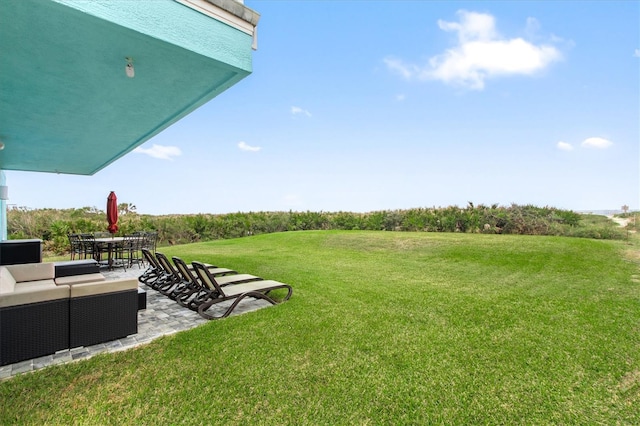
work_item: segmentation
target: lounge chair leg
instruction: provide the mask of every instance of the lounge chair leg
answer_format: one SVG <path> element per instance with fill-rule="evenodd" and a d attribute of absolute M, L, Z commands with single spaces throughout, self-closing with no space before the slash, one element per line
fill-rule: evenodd
<path fill-rule="evenodd" d="M 220 303 L 222 300 L 213 299 L 200 305 L 198 308 L 199 315 L 208 320 L 216 319 L 220 319 L 228 317 L 237 306 L 244 298 L 248 297 L 252 297 L 257 299 L 261 299 L 265 300 L 273 305 L 278 303 L 265 294 L 260 292 L 251 291 L 242 294 L 236 298 L 232 304 L 227 309 L 222 315 L 218 316 L 212 315 L 205 312 L 208 309 L 215 304 Z M 291 290 L 286 298 L 290 297 Z"/>

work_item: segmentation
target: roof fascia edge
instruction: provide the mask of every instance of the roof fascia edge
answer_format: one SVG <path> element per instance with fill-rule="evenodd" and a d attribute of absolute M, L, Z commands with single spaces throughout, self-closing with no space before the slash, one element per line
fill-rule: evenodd
<path fill-rule="evenodd" d="M 173 0 L 197 11 L 227 24 L 245 33 L 254 37 L 256 28 L 260 15 L 256 12 L 233 0 Z"/>

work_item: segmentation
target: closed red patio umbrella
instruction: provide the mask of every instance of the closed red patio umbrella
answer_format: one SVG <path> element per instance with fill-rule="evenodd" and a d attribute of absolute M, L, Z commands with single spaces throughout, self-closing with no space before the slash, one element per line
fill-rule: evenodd
<path fill-rule="evenodd" d="M 117 221 L 118 223 L 118 211 L 117 198 L 115 192 L 111 191 L 108 197 L 107 202 L 106 215 L 107 213 L 108 228 L 107 228 L 110 233 L 115 234 L 118 229 Z"/>

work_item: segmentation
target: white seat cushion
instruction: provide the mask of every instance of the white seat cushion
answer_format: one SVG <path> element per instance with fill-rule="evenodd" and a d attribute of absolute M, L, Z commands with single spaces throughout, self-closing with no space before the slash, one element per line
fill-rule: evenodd
<path fill-rule="evenodd" d="M 138 289 L 138 281 L 135 279 L 121 279 L 119 280 L 108 280 L 100 282 L 77 284 L 70 287 L 70 294 L 71 298 L 94 295 L 129 290 Z"/>
<path fill-rule="evenodd" d="M 34 281 L 23 283 L 17 283 L 12 293 L 2 294 L 0 297 L 0 307 L 6 307 L 62 299 L 68 299 L 70 293 L 69 286 L 57 286 L 53 280 L 43 280 L 41 281 Z"/>
<path fill-rule="evenodd" d="M 84 274 L 68 276 L 63 277 L 59 277 L 55 279 L 55 283 L 59 285 L 76 285 L 80 284 L 97 282 L 101 282 L 106 280 L 104 276 L 100 273 L 94 273 L 92 274 Z"/>

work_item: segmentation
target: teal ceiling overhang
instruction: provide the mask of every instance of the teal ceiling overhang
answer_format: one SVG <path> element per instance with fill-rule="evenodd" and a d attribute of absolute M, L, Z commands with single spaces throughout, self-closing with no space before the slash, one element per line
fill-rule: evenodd
<path fill-rule="evenodd" d="M 157 0 L 147 1 L 1 0 L 0 5 L 0 142 L 5 146 L 0 152 L 0 169 L 92 175 L 219 94 L 251 73 L 253 34 L 186 5 L 194 2 L 212 10 L 233 0 Z M 251 15 L 253 22 L 243 23 L 254 29 L 258 15 L 234 1 L 233 7 Z M 130 57 L 135 74 L 132 78 L 124 71 Z"/>

